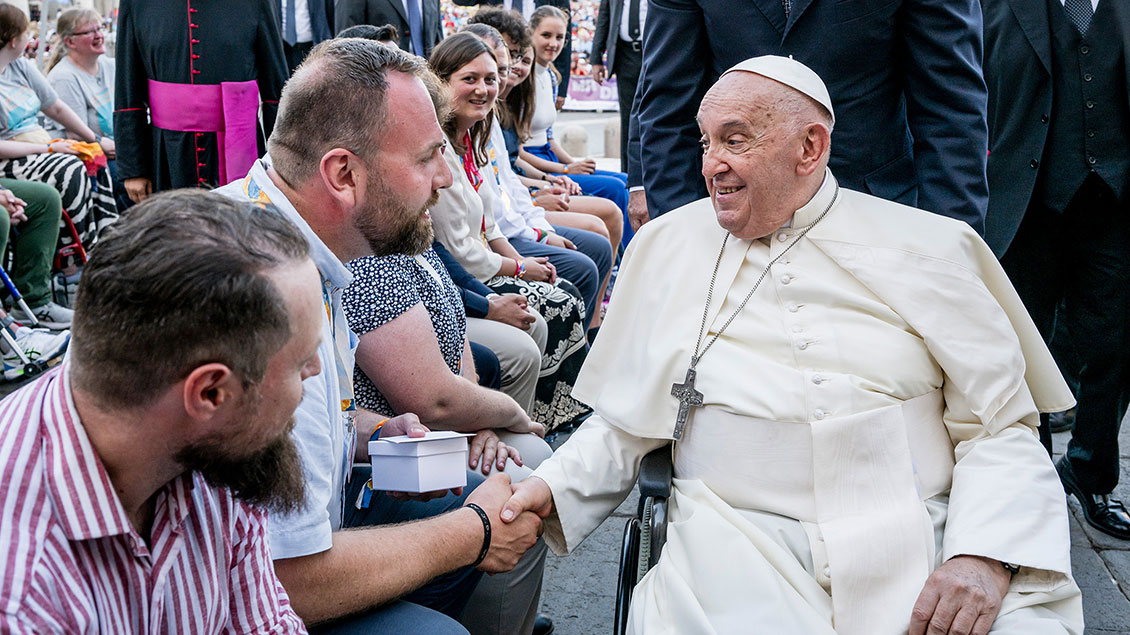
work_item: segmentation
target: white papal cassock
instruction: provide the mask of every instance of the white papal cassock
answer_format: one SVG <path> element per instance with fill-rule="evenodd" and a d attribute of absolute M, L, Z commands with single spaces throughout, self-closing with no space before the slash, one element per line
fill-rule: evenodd
<path fill-rule="evenodd" d="M 753 298 L 696 368 L 705 406 L 692 412 L 684 437 L 673 445 L 675 475 L 667 542 L 658 565 L 640 582 L 633 598 L 629 629 L 636 634 L 790 633 L 892 634 L 906 632 L 913 605 L 930 571 L 954 555 L 977 555 L 1020 565 L 992 633 L 1082 633 L 1081 595 L 1070 575 L 1068 522 L 1064 491 L 1035 431 L 1040 412 L 1070 408 L 1073 398 L 1007 278 L 982 240 L 963 223 L 841 188 L 831 212 L 775 265 Z M 634 239 L 625 257 L 613 303 L 573 394 L 596 412 L 535 474 L 550 484 L 557 511 L 547 521 L 545 538 L 558 555 L 572 550 L 621 502 L 633 485 L 641 456 L 671 440 L 677 408 L 670 386 L 684 379 L 724 233 L 707 198 L 652 220 Z M 760 240 L 728 239 L 719 269 L 707 336 L 712 335 L 743 299 L 762 271 L 831 201 L 837 184 L 829 171 L 819 192 L 784 228 Z"/>

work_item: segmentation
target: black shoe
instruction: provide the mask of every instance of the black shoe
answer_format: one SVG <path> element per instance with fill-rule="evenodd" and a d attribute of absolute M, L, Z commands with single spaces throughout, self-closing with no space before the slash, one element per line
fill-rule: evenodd
<path fill-rule="evenodd" d="M 534 635 L 551 635 L 554 631 L 554 624 L 550 618 L 542 614 L 538 614 L 535 620 L 532 633 Z"/>
<path fill-rule="evenodd" d="M 1105 533 L 1114 537 L 1125 540 L 1130 540 L 1130 515 L 1122 502 L 1112 499 L 1107 495 L 1097 495 L 1086 493 L 1079 484 L 1068 460 L 1065 456 L 1055 465 L 1064 488 L 1067 493 L 1075 496 L 1080 503 L 1088 524 Z"/>
<path fill-rule="evenodd" d="M 1049 428 L 1052 433 L 1059 433 L 1073 430 L 1075 425 L 1075 409 L 1073 408 L 1066 411 L 1049 414 Z"/>

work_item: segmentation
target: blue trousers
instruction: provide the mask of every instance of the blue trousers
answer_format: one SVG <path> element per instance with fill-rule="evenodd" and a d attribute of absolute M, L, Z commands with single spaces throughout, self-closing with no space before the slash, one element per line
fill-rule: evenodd
<path fill-rule="evenodd" d="M 610 200 L 618 206 L 624 218 L 624 233 L 622 244 L 626 247 L 632 235 L 627 215 L 628 196 L 627 183 L 627 177 L 626 173 L 597 170 L 592 175 L 569 175 L 569 177 L 579 185 L 585 195 L 596 196 Z M 540 146 L 525 146 L 524 149 L 535 156 L 554 162 L 561 162 L 548 144 Z"/>
<path fill-rule="evenodd" d="M 523 238 L 509 240 L 513 246 L 522 256 L 547 257 L 557 270 L 559 276 L 568 280 L 576 286 L 585 302 L 586 315 L 590 317 L 598 310 L 602 298 L 597 297 L 602 282 L 612 266 L 612 251 L 608 240 L 596 233 L 567 227 L 553 225 L 555 232 L 573 242 L 577 249 L 573 250 L 553 246 Z"/>
<path fill-rule="evenodd" d="M 457 621 L 483 573 L 470 567 L 464 567 L 438 577 L 406 596 L 400 601 L 312 629 L 311 633 L 321 634 L 356 633 L 416 633 L 463 634 L 467 632 Z M 401 523 L 436 516 L 460 508 L 472 490 L 485 479 L 480 475 L 468 470 L 468 484 L 460 496 L 451 495 L 425 502 L 411 501 L 401 502 L 391 499 L 382 492 L 373 492 L 368 509 L 357 509 L 354 504 L 364 484 L 369 480 L 371 467 L 358 465 L 354 467 L 345 499 L 345 514 L 343 528 L 353 528 Z"/>

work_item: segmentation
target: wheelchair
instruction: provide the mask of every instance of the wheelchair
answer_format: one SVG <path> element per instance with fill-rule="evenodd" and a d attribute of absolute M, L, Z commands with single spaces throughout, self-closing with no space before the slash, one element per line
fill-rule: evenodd
<path fill-rule="evenodd" d="M 639 581 L 657 562 L 666 540 L 668 513 L 668 499 L 670 495 L 673 472 L 671 449 L 669 444 L 650 452 L 642 459 L 638 481 L 640 496 L 637 517 L 628 520 L 624 529 L 617 587 L 614 626 L 614 635 L 625 634 L 632 592 Z"/>

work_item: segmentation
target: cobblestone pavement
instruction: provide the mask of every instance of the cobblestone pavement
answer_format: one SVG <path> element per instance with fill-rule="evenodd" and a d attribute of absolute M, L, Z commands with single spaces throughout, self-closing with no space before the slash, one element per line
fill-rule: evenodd
<path fill-rule="evenodd" d="M 639 493 L 634 492 L 572 555 L 561 558 L 549 554 L 546 567 L 542 612 L 552 617 L 555 623 L 555 635 L 610 635 L 614 611 L 618 561 L 623 529 L 626 520 L 635 514 Z M 1101 533 L 1086 524 L 1077 501 L 1073 497 L 1068 500 L 1071 513 L 1071 556 L 1075 578 L 1083 593 L 1087 635 L 1130 635 L 1130 542 L 1118 540 Z M 1130 503 L 1130 427 L 1124 423 L 1120 437 L 1122 480 L 1114 496 Z M 1054 439 L 1057 460 L 1065 448 L 1070 434 L 1060 433 Z"/>

